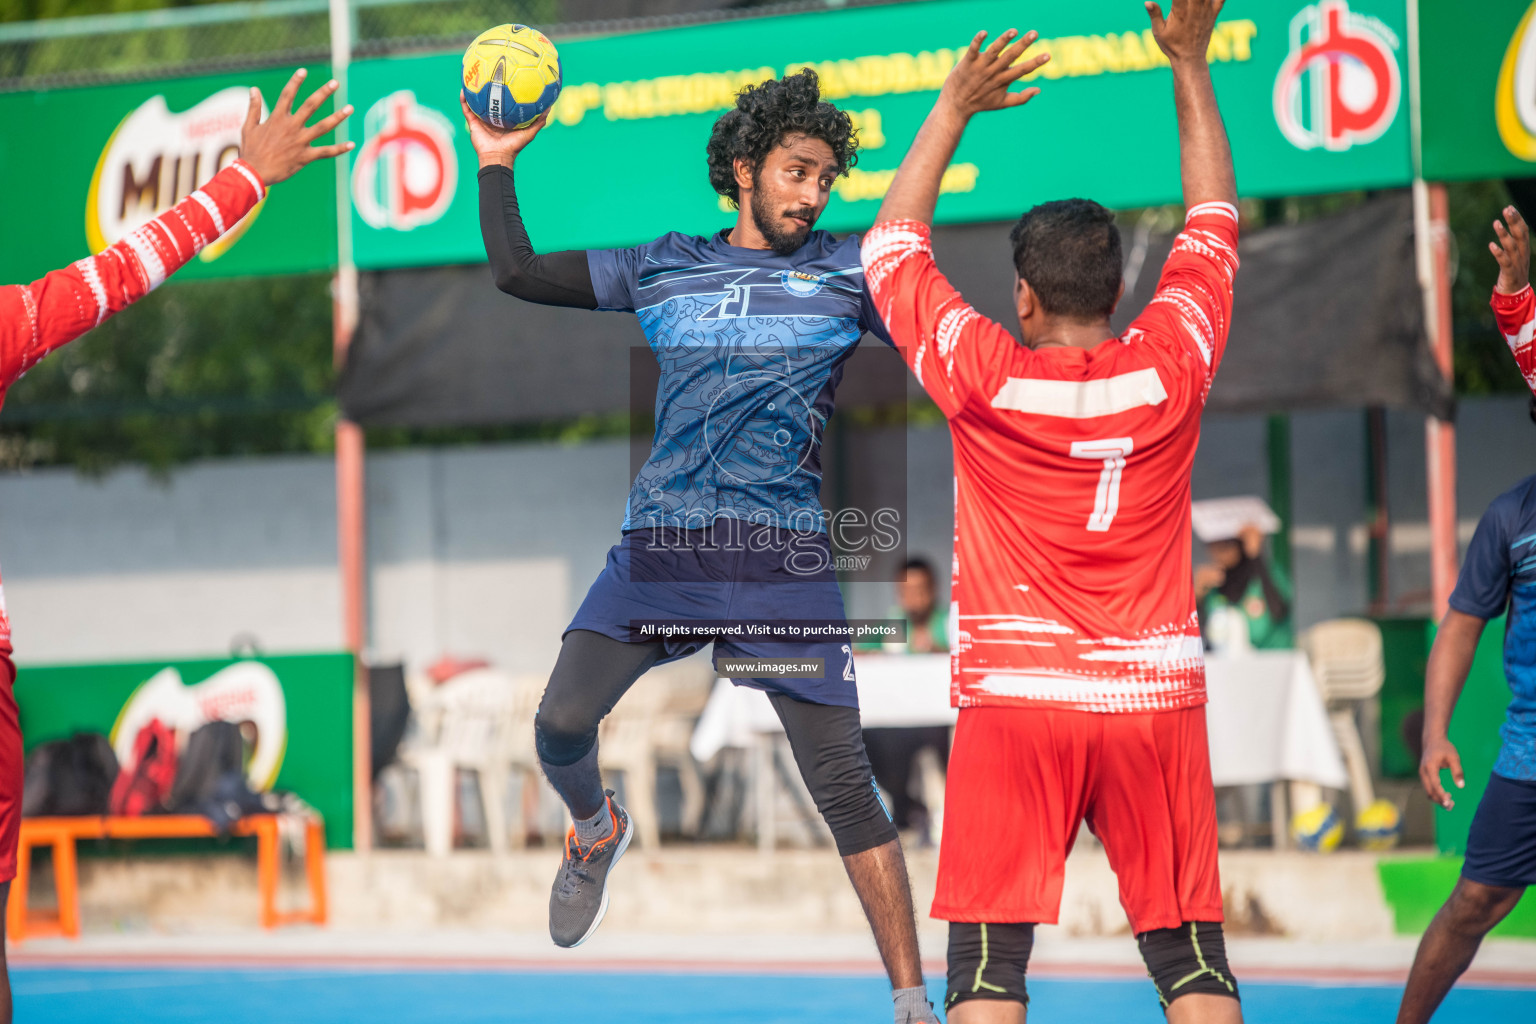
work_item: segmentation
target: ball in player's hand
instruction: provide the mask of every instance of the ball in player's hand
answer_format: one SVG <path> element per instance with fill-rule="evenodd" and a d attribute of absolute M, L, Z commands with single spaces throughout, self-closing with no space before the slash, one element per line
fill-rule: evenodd
<path fill-rule="evenodd" d="M 470 110 L 477 118 L 498 132 L 527 127 L 553 106 L 562 88 L 562 74 L 557 50 L 551 41 L 536 29 L 517 24 L 507 24 L 490 29 L 478 36 L 466 50 L 462 64 L 462 94 Z"/>

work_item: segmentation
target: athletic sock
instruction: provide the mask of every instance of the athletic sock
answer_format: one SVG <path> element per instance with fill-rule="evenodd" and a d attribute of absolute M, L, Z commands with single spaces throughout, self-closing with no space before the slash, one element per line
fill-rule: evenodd
<path fill-rule="evenodd" d="M 597 814 L 606 809 L 607 803 L 597 758 L 598 750 L 595 743 L 578 761 L 565 765 L 554 765 L 540 758 L 540 766 L 546 778 L 570 811 L 574 819 Z"/>
<path fill-rule="evenodd" d="M 575 820 L 574 824 L 577 841 L 580 847 L 588 849 L 598 842 L 609 837 L 613 833 L 614 821 L 606 798 L 598 813 L 589 818 Z"/>
<path fill-rule="evenodd" d="M 939 1024 L 928 996 L 926 986 L 915 987 L 893 990 L 892 994 L 896 1024 Z"/>

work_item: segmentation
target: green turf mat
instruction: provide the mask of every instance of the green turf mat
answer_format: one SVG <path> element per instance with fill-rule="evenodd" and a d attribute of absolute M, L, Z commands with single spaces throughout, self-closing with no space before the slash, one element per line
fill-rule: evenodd
<path fill-rule="evenodd" d="M 1378 870 L 1385 896 L 1394 913 L 1397 934 L 1421 934 L 1449 895 L 1460 874 L 1462 859 L 1458 857 L 1430 857 L 1426 858 L 1385 859 L 1378 862 Z M 1516 938 L 1536 938 L 1536 896 L 1527 896 L 1491 934 L 1495 937 Z"/>

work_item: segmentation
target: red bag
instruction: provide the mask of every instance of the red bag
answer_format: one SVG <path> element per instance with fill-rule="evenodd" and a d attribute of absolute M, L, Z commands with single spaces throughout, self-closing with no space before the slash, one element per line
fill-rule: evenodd
<path fill-rule="evenodd" d="M 178 757 L 174 732 L 157 718 L 141 728 L 135 738 L 132 759 L 120 772 L 113 786 L 110 798 L 110 813 L 117 816 L 139 816 L 163 811 L 176 777 Z"/>

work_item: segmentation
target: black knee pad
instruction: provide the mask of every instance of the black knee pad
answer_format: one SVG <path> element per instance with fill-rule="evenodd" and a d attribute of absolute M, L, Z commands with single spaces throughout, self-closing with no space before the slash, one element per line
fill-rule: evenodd
<path fill-rule="evenodd" d="M 601 718 L 582 713 L 582 708 L 565 707 L 558 702 L 552 702 L 547 694 L 536 715 L 534 726 L 536 751 L 541 761 L 547 764 L 561 767 L 573 764 L 585 757 L 596 745 Z"/>
<path fill-rule="evenodd" d="M 1237 986 L 1228 967 L 1222 925 L 1215 922 L 1186 922 L 1178 927 L 1145 932 L 1137 936 L 1139 947 L 1164 1009 L 1175 999 L 1191 993 L 1211 994 L 1239 998 Z"/>
<path fill-rule="evenodd" d="M 1026 974 L 1034 938 L 1034 923 L 963 923 L 950 923 L 948 947 L 948 982 L 944 1005 L 946 1012 L 956 1004 L 969 1000 L 1015 1001 L 1027 1007 Z"/>

